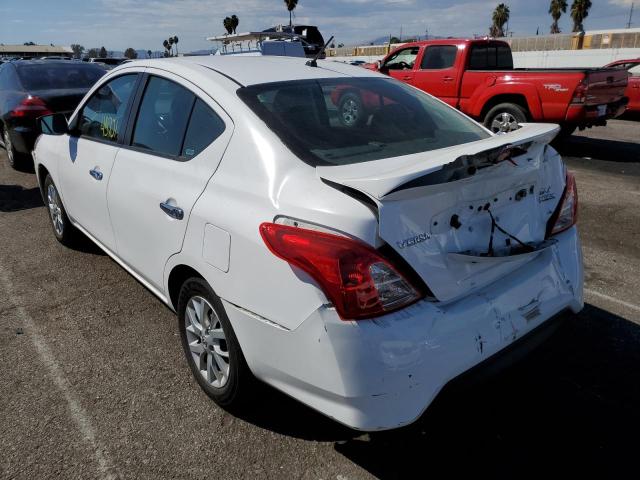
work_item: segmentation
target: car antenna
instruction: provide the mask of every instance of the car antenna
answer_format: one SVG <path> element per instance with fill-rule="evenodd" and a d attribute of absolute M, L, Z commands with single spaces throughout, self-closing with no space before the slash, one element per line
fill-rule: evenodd
<path fill-rule="evenodd" d="M 325 52 L 325 50 L 332 41 L 334 38 L 334 36 L 331 36 L 331 37 L 326 44 L 322 47 L 321 48 L 314 58 L 306 62 L 306 65 L 312 67 L 317 67 L 317 61 L 321 55 Z"/>

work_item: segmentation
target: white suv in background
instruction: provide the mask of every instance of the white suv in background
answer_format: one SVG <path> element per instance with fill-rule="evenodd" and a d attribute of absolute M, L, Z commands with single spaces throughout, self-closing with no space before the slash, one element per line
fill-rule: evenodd
<path fill-rule="evenodd" d="M 138 62 L 118 67 L 101 79 L 86 96 L 68 122 L 56 115 L 41 118 L 42 134 L 34 150 L 35 167 L 57 239 L 71 245 L 81 231 L 178 314 L 178 323 L 188 364 L 201 387 L 222 406 L 245 400 L 256 377 L 344 424 L 360 430 L 390 429 L 415 421 L 447 383 L 565 312 L 578 312 L 583 306 L 583 272 L 580 243 L 576 226 L 577 190 L 559 155 L 548 145 L 559 129 L 554 125 L 532 124 L 498 137 L 451 107 L 403 83 L 357 67 L 319 61 L 315 68 L 303 59 L 268 57 L 192 57 Z M 368 110 L 362 122 L 346 125 L 340 121 L 337 104 L 344 94 L 361 97 Z"/>

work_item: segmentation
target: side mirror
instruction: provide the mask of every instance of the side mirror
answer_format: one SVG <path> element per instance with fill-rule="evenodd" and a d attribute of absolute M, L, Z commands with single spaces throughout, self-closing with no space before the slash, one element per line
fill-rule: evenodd
<path fill-rule="evenodd" d="M 61 113 L 54 113 L 54 114 L 43 116 L 38 119 L 38 123 L 39 127 L 41 133 L 47 135 L 63 135 L 69 133 L 69 129 L 67 121 L 65 116 Z"/>

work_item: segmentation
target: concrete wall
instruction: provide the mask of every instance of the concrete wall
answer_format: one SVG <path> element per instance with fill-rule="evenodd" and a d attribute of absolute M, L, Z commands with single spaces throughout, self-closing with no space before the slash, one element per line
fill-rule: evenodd
<path fill-rule="evenodd" d="M 640 48 L 620 48 L 616 49 L 578 50 L 565 50 L 538 52 L 514 52 L 514 64 L 516 68 L 551 68 L 574 67 L 600 67 L 613 61 L 621 59 L 640 58 Z M 368 62 L 374 62 L 382 58 L 382 56 L 351 56 L 347 57 L 330 57 L 331 60 L 348 62 L 356 60 L 362 60 Z"/>
<path fill-rule="evenodd" d="M 600 67 L 614 61 L 623 59 L 640 58 L 640 48 L 620 48 L 616 49 L 605 49 L 568 51 L 564 50 L 539 52 L 518 52 L 514 53 L 514 66 L 518 68 L 552 68 L 575 67 Z"/>

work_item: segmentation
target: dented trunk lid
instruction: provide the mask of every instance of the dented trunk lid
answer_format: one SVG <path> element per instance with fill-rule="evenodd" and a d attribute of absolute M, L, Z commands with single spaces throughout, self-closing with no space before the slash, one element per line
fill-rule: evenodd
<path fill-rule="evenodd" d="M 495 281 L 535 258 L 553 243 L 546 240 L 547 223 L 555 210 L 564 190 L 566 173 L 560 157 L 548 144 L 559 131 L 556 125 L 530 124 L 512 133 L 436 151 L 345 166 L 316 167 L 317 175 L 324 180 L 365 194 L 377 204 L 379 220 L 379 236 L 402 256 L 428 286 L 437 300 L 446 302 L 455 300 Z"/>

